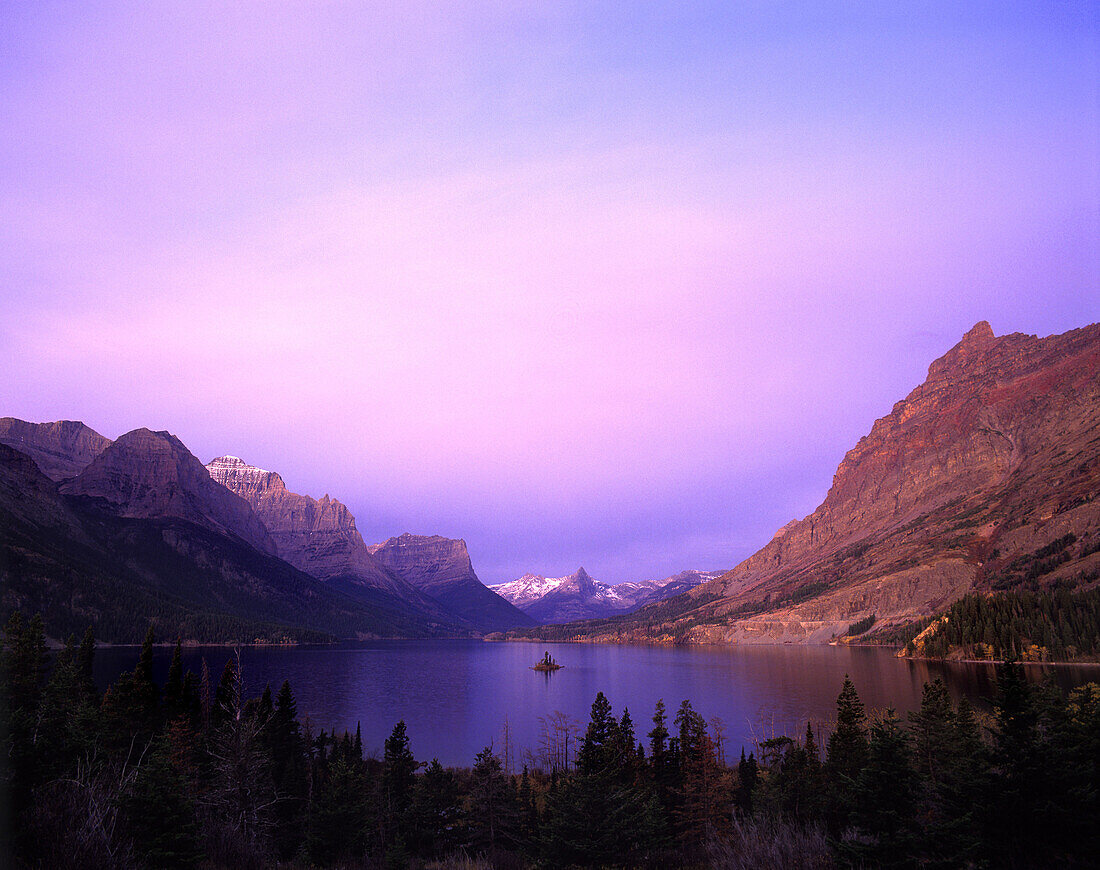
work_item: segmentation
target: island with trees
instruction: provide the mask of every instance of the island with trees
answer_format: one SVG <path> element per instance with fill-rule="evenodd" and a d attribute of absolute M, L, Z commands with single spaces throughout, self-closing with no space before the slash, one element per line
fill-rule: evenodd
<path fill-rule="evenodd" d="M 563 666 L 559 664 L 554 660 L 549 651 L 546 651 L 543 658 L 531 669 L 544 672 L 552 672 L 561 669 Z"/>

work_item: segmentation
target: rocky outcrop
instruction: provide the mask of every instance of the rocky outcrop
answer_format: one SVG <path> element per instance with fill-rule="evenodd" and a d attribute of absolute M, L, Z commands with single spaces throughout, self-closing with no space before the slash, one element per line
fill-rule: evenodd
<path fill-rule="evenodd" d="M 927 379 L 874 425 L 841 461 L 826 499 L 808 518 L 786 525 L 760 551 L 712 582 L 611 625 L 585 630 L 585 636 L 600 639 L 667 639 L 683 641 L 822 642 L 843 634 L 850 623 L 876 613 L 877 627 L 903 623 L 937 611 L 970 590 L 1060 583 L 1095 584 L 1100 556 L 1093 552 L 1100 534 L 1100 420 L 1100 324 L 1045 338 L 1016 334 L 997 337 L 983 321 L 929 368 Z M 1038 554 L 1072 537 L 1074 543 L 1060 548 L 1058 564 Z"/>
<path fill-rule="evenodd" d="M 75 478 L 63 484 L 61 490 L 64 494 L 102 500 L 118 516 L 136 518 L 173 517 L 186 520 L 222 533 L 233 534 L 264 553 L 276 554 L 276 546 L 263 524 L 246 501 L 213 480 L 201 462 L 174 436 L 167 432 L 156 432 L 141 428 L 125 434 L 107 447 Z"/>
<path fill-rule="evenodd" d="M 10 417 L 2 417 L 0 421 L 0 443 L 7 444 L 32 459 L 46 476 L 55 481 L 62 481 L 76 476 L 110 445 L 111 441 L 81 422 L 67 420 L 43 423 L 32 423 Z"/>
<path fill-rule="evenodd" d="M 530 573 L 506 584 L 495 585 L 490 588 L 541 623 L 551 624 L 604 617 L 627 612 L 650 603 L 678 594 L 719 575 L 697 571 L 686 571 L 665 579 L 623 583 L 612 586 L 593 579 L 582 566 L 578 571 L 565 577 L 549 578 Z"/>
<path fill-rule="evenodd" d="M 453 621 L 453 617 L 439 604 L 405 580 L 381 565 L 369 550 L 356 527 L 354 517 L 344 504 L 326 494 L 321 500 L 289 491 L 279 473 L 252 466 L 235 456 L 223 456 L 214 459 L 206 466 L 211 478 L 248 502 L 275 542 L 280 557 L 301 570 L 323 581 L 341 580 L 341 587 L 366 586 L 395 596 L 436 621 Z"/>
<path fill-rule="evenodd" d="M 532 625 L 534 620 L 482 584 L 474 571 L 465 541 L 435 536 L 420 536 L 407 533 L 367 547 L 382 565 L 439 602 L 450 612 L 456 614 L 481 631 L 497 631 L 516 626 Z"/>

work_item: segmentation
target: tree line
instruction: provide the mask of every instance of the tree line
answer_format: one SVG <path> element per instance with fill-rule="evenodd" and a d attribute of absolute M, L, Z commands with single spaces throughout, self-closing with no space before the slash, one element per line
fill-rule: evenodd
<path fill-rule="evenodd" d="M 1009 658 L 1034 661 L 1096 660 L 1100 655 L 1100 589 L 1073 591 L 1060 589 L 1040 592 L 1023 591 L 968 595 L 952 604 L 930 636 L 920 639 L 908 638 L 904 648 L 908 654 L 934 658 L 960 657 L 1003 660 Z"/>
<path fill-rule="evenodd" d="M 1091 683 L 1064 696 L 1051 687 L 1029 685 L 1016 663 L 1000 667 L 992 713 L 980 715 L 964 700 L 954 703 L 942 681 L 925 685 L 920 709 L 903 720 L 890 710 L 868 714 L 851 680 L 844 678 L 833 724 L 764 740 L 727 765 L 721 731 L 685 701 L 671 714 L 660 701 L 644 729 L 597 693 L 583 737 L 555 753 L 553 763 L 512 773 L 491 745 L 478 753 L 469 769 L 417 761 L 404 723 L 396 723 L 380 757 L 365 757 L 360 733 L 317 731 L 298 712 L 290 684 L 246 699 L 238 660 L 231 657 L 215 681 L 208 669 L 184 674 L 178 642 L 163 686 L 153 681 L 151 629 L 133 666 L 101 694 L 91 679 L 96 645 L 90 631 L 52 657 L 47 654 L 41 620 L 15 616 L 6 624 L 2 662 L 4 746 L 5 848 L 9 866 L 108 868 L 165 867 L 655 867 L 1089 867 L 1099 861 L 1100 686 Z"/>

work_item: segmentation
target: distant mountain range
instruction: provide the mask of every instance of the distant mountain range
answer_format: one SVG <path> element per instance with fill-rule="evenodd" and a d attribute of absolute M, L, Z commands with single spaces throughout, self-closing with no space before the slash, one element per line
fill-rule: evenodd
<path fill-rule="evenodd" d="M 874 425 L 844 457 L 822 504 L 808 517 L 784 525 L 762 549 L 725 574 L 686 593 L 620 617 L 520 632 L 525 637 L 605 641 L 823 643 L 846 635 L 851 624 L 874 621 L 875 631 L 891 632 L 941 610 L 967 593 L 997 590 L 1084 589 L 1100 584 L 1100 324 L 1045 338 L 1018 334 L 996 337 L 988 323 L 980 322 L 929 368 L 927 379 Z"/>
<path fill-rule="evenodd" d="M 582 566 L 574 573 L 565 577 L 551 578 L 529 573 L 509 583 L 489 586 L 492 590 L 540 623 L 563 623 L 576 620 L 596 618 L 629 612 L 645 605 L 677 595 L 702 583 L 715 579 L 720 573 L 689 570 L 665 579 L 609 585 L 593 579 Z"/>
<path fill-rule="evenodd" d="M 423 537 L 433 546 L 408 549 L 401 558 L 383 564 L 363 541 L 346 506 L 326 496 L 321 501 L 289 492 L 278 474 L 250 466 L 235 457 L 219 457 L 206 467 L 171 433 L 137 429 L 112 442 L 77 421 L 36 424 L 7 417 L 0 420 L 0 601 L 4 610 L 42 611 L 55 637 L 93 626 L 101 639 L 121 642 L 139 640 L 152 619 L 162 635 L 209 641 L 296 641 L 340 638 L 462 636 L 532 624 L 531 619 L 479 583 L 462 541 Z M 389 542 L 374 547 L 387 554 Z"/>

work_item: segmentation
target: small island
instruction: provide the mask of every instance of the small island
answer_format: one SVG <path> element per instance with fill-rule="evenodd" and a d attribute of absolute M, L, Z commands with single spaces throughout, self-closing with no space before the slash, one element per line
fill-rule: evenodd
<path fill-rule="evenodd" d="M 562 668 L 563 666 L 555 662 L 549 651 L 546 651 L 542 660 L 541 660 L 531 669 L 538 671 L 542 671 L 546 672 L 555 671 Z"/>

